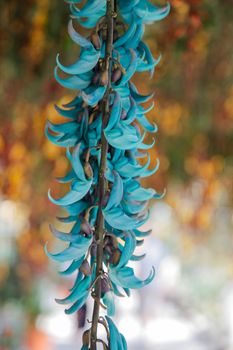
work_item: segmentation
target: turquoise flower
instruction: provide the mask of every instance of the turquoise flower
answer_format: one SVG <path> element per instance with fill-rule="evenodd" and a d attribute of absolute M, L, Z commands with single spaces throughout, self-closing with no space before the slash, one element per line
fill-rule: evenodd
<path fill-rule="evenodd" d="M 50 253 L 45 246 L 45 253 L 56 261 L 70 264 L 60 274 L 66 276 L 76 274 L 75 282 L 68 296 L 63 299 L 56 299 L 57 303 L 70 306 L 64 311 L 68 314 L 78 311 L 84 304 L 91 294 L 95 302 L 107 309 L 105 319 L 98 316 L 97 321 L 103 324 L 107 332 L 108 344 L 98 338 L 94 341 L 102 343 L 105 349 L 118 350 L 128 349 L 125 338 L 117 329 L 111 318 L 115 313 L 115 296 L 130 295 L 130 289 L 140 288 L 151 282 L 155 275 L 154 266 L 145 280 L 140 280 L 129 265 L 130 261 L 141 261 L 146 255 L 136 255 L 135 250 L 151 232 L 142 232 L 140 228 L 148 219 L 148 200 L 163 197 L 153 189 L 142 187 L 139 179 L 153 174 L 158 170 L 159 162 L 150 170 L 150 157 L 146 151 L 154 146 L 154 140 L 149 144 L 145 142 L 146 132 L 155 133 L 158 127 L 149 121 L 145 115 L 154 107 L 143 108 L 143 104 L 151 99 L 153 95 L 142 95 L 131 80 L 135 72 L 148 72 L 151 77 L 161 57 L 154 58 L 148 46 L 142 41 L 145 25 L 165 18 L 171 9 L 169 5 L 161 8 L 153 5 L 147 0 L 116 0 L 117 12 L 113 11 L 113 0 L 67 0 L 71 13 L 71 19 L 68 25 L 68 33 L 73 42 L 81 48 L 78 59 L 70 65 L 66 65 L 61 56 L 57 55 L 54 73 L 55 78 L 60 85 L 76 92 L 76 96 L 63 107 L 55 106 L 56 110 L 66 121 L 61 124 L 54 124 L 48 120 L 45 130 L 48 139 L 57 146 L 66 148 L 66 154 L 70 164 L 70 171 L 57 181 L 70 184 L 69 190 L 62 198 L 55 199 L 49 190 L 49 200 L 67 211 L 67 216 L 58 219 L 63 223 L 72 224 L 70 232 L 61 232 L 51 225 L 51 231 L 54 236 L 67 244 L 63 251 Z M 82 349 L 90 349 L 92 328 L 84 332 Z M 77 32 L 74 25 L 75 21 L 85 28 L 91 29 L 90 35 L 86 37 Z M 118 15 L 120 19 L 114 22 L 114 32 L 113 39 L 109 34 L 108 15 L 114 18 Z M 111 55 L 107 56 L 109 41 L 110 37 Z M 139 158 L 145 158 L 144 165 L 140 163 Z"/>

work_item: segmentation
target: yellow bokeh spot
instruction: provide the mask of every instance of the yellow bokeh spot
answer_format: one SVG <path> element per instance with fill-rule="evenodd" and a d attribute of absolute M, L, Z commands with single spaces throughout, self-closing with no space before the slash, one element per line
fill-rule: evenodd
<path fill-rule="evenodd" d="M 65 156 L 61 156 L 57 158 L 55 164 L 54 170 L 53 172 L 55 176 L 64 176 L 65 173 L 68 167 L 68 162 L 66 157 Z"/>
<path fill-rule="evenodd" d="M 10 160 L 15 161 L 20 161 L 26 156 L 27 150 L 25 146 L 22 142 L 18 142 L 14 144 L 11 149 L 9 155 Z"/>
<path fill-rule="evenodd" d="M 43 152 L 45 156 L 48 160 L 54 160 L 58 158 L 56 157 L 58 157 L 60 153 L 60 149 L 49 141 L 50 140 L 46 140 L 45 144 L 43 146 Z"/>
<path fill-rule="evenodd" d="M 0 152 L 3 152 L 5 145 L 5 141 L 2 135 L 0 135 Z"/>
<path fill-rule="evenodd" d="M 165 107 L 161 112 L 161 113 L 158 118 L 159 122 L 160 125 L 165 134 L 170 135 L 179 135 L 182 133 L 184 125 L 184 121 L 185 121 L 188 114 L 184 107 L 177 103 L 171 103 L 171 104 Z"/>

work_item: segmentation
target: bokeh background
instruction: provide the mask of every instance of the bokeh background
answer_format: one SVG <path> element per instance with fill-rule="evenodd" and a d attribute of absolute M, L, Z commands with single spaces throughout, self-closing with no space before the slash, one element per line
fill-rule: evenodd
<path fill-rule="evenodd" d="M 171 0 L 172 10 L 168 19 L 146 28 L 146 39 L 156 57 L 162 52 L 163 58 L 152 80 L 136 77 L 139 89 L 143 92 L 154 90 L 156 107 L 149 117 L 159 125 L 156 148 L 152 152 L 153 158 L 160 157 L 161 165 L 157 174 L 146 180 L 146 184 L 159 190 L 168 189 L 164 199 L 151 204 L 151 217 L 149 225 L 153 228 L 153 233 L 141 251 L 148 251 L 146 260 L 137 267 L 139 275 L 145 276 L 152 264 L 156 266 L 157 276 L 154 282 L 143 290 L 134 293 L 131 299 L 121 299 L 117 319 L 120 329 L 128 337 L 130 349 L 156 350 L 233 350 L 233 216 L 232 212 L 233 192 L 233 155 L 233 5 L 232 0 Z M 82 331 L 78 328 L 80 319 L 77 314 L 72 317 L 65 316 L 61 307 L 53 299 L 63 293 L 71 283 L 56 275 L 57 266 L 49 262 L 43 251 L 43 244 L 50 239 L 50 246 L 57 246 L 48 230 L 48 225 L 59 213 L 57 208 L 49 203 L 46 190 L 50 187 L 59 194 L 63 190 L 54 182 L 54 177 L 64 175 L 68 165 L 63 150 L 51 145 L 44 136 L 45 119 L 60 120 L 53 107 L 54 103 L 63 103 L 71 97 L 73 93 L 58 86 L 53 78 L 53 70 L 56 52 L 60 52 L 67 61 L 75 57 L 76 51 L 67 34 L 68 8 L 62 1 L 50 0 L 0 0 L 0 129 L 0 181 L 1 185 L 0 200 L 0 350 L 72 350 L 80 348 L 79 339 Z M 87 316 L 92 309 L 87 304 Z"/>

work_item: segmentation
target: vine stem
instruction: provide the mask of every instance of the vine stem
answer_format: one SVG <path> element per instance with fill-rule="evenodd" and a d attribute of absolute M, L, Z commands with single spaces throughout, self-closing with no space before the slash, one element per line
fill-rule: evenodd
<path fill-rule="evenodd" d="M 98 191 L 99 205 L 96 226 L 95 237 L 97 244 L 96 271 L 96 280 L 94 292 L 94 305 L 92 318 L 91 335 L 91 350 L 97 350 L 97 333 L 100 310 L 101 288 L 101 278 L 103 271 L 103 255 L 104 233 L 104 220 L 102 212 L 103 202 L 107 187 L 107 182 L 104 176 L 106 168 L 106 164 L 108 148 L 108 143 L 103 130 L 108 122 L 109 114 L 109 97 L 111 90 L 111 62 L 113 46 L 114 13 L 115 5 L 115 0 L 107 0 L 106 18 L 107 30 L 107 36 L 105 54 L 105 67 L 108 71 L 108 82 L 106 91 L 102 101 L 102 121 L 101 144 L 101 157 L 99 174 L 98 185 Z"/>

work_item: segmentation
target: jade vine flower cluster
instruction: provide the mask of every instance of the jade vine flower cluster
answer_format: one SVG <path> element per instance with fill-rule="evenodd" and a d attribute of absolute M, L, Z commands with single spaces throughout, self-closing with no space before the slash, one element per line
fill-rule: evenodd
<path fill-rule="evenodd" d="M 158 161 L 154 168 L 149 170 L 150 160 L 147 150 L 154 146 L 154 141 L 149 144 L 145 142 L 146 131 L 156 132 L 156 126 L 148 121 L 146 113 L 153 108 L 153 102 L 149 108 L 145 108 L 141 105 L 150 100 L 153 95 L 141 95 L 131 80 L 135 73 L 148 71 L 152 75 L 159 59 L 154 59 L 148 46 L 142 41 L 145 25 L 162 19 L 169 13 L 169 5 L 162 8 L 156 7 L 146 0 L 87 0 L 83 5 L 81 0 L 68 0 L 71 12 L 71 19 L 68 26 L 69 35 L 74 42 L 80 46 L 79 60 L 69 66 L 65 65 L 58 54 L 56 61 L 55 78 L 63 87 L 78 91 L 73 100 L 62 107 L 56 106 L 56 110 L 67 121 L 59 125 L 47 121 L 46 134 L 49 140 L 58 146 L 66 148 L 66 154 L 71 166 L 67 175 L 58 179 L 62 183 L 70 184 L 69 191 L 61 198 L 55 199 L 49 190 L 49 199 L 69 214 L 65 217 L 59 219 L 64 223 L 73 224 L 70 233 L 64 233 L 51 226 L 52 233 L 68 245 L 62 252 L 52 253 L 45 248 L 47 255 L 56 261 L 69 263 L 68 267 L 60 273 L 66 276 L 76 273 L 76 279 L 69 295 L 63 299 L 55 300 L 60 304 L 69 305 L 65 311 L 68 314 L 78 311 L 85 303 L 89 295 L 93 297 L 96 308 L 93 314 L 92 327 L 84 332 L 82 349 L 96 349 L 96 343 L 100 342 L 104 349 L 119 350 L 127 349 L 125 338 L 117 329 L 111 318 L 115 312 L 115 296 L 130 295 L 130 289 L 140 288 L 151 282 L 155 275 L 154 267 L 144 281 L 135 276 L 133 268 L 128 266 L 129 262 L 142 260 L 145 255 L 136 255 L 135 250 L 151 232 L 144 232 L 140 228 L 148 218 L 147 200 L 160 197 L 154 189 L 142 188 L 139 179 L 155 173 L 158 168 Z M 103 324 L 107 334 L 106 340 L 98 339 L 95 328 L 99 324 Z M 75 28 L 75 21 L 88 30 L 89 36 L 84 38 Z M 107 317 L 99 316 L 99 307 L 106 307 Z"/>

